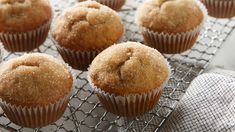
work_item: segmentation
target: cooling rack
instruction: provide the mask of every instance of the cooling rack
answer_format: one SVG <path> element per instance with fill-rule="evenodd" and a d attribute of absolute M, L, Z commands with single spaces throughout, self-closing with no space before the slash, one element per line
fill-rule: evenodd
<path fill-rule="evenodd" d="M 128 131 L 132 132 L 145 131 L 158 131 L 166 119 L 170 115 L 185 92 L 192 80 L 204 71 L 217 51 L 235 27 L 235 19 L 217 20 L 219 19 L 209 18 L 204 27 L 197 42 L 193 48 L 181 54 L 171 55 L 164 55 L 168 60 L 170 62 L 172 73 L 170 80 L 164 89 L 164 92 L 159 102 L 153 110 L 140 117 L 132 118 L 125 118 L 113 115 L 104 109 L 91 89 L 88 83 L 85 72 L 74 70 L 72 71 L 77 75 L 76 80 L 76 87 L 71 98 L 65 113 L 58 121 L 46 127 L 35 129 L 24 128 L 16 125 L 9 120 L 0 107 L 0 131 L 17 131 L 21 132 L 46 131 L 55 131 L 64 132 L 73 131 L 77 132 L 98 131 Z M 134 17 L 136 9 L 142 2 L 141 0 L 129 0 L 119 13 L 125 25 L 126 29 L 125 36 L 122 41 L 134 41 L 143 42 L 143 38 L 139 32 L 138 28 L 134 23 Z M 40 52 L 50 54 L 61 59 L 61 58 L 51 40 L 48 38 L 45 43 L 33 52 Z M 54 14 L 56 18 L 61 11 L 62 10 L 75 4 L 75 1 L 71 0 L 51 0 L 55 12 Z M 13 53 L 5 52 L 3 57 L 4 61 L 21 55 L 24 53 Z"/>

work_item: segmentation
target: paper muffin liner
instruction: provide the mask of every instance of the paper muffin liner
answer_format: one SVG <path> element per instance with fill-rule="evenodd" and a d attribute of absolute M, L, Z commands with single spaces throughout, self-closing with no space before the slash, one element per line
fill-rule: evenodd
<path fill-rule="evenodd" d="M 50 28 L 51 22 L 51 20 L 50 20 L 41 26 L 33 30 L 25 32 L 18 32 L 14 33 L 8 32 L 0 32 L 0 40 L 1 40 L 3 44 L 5 49 L 11 52 L 19 52 L 30 51 L 40 46 L 46 39 Z"/>
<path fill-rule="evenodd" d="M 120 10 L 123 5 L 125 4 L 125 0 L 93 0 L 96 1 L 111 8 L 115 10 Z M 85 1 L 87 0 L 78 0 L 80 2 Z"/>
<path fill-rule="evenodd" d="M 52 41 L 55 45 L 58 51 L 62 57 L 65 62 L 69 64 L 72 68 L 83 71 L 87 71 L 88 68 L 91 63 L 96 56 L 106 48 L 95 49 L 90 51 L 77 51 L 69 49 L 59 45 L 54 39 L 52 35 L 50 35 L 50 37 Z M 122 41 L 123 37 L 123 35 L 122 35 L 117 42 L 118 43 Z"/>
<path fill-rule="evenodd" d="M 235 1 L 233 0 L 201 0 L 202 4 L 203 2 L 204 4 L 207 8 L 210 16 L 212 16 L 218 18 L 230 18 L 235 16 Z"/>
<path fill-rule="evenodd" d="M 6 115 L 9 119 L 9 120 L 18 125 L 24 127 L 33 128 L 37 128 L 45 126 L 50 124 L 58 120 L 64 113 L 66 109 L 70 98 L 72 94 L 72 89 L 74 88 L 76 75 L 72 73 L 72 68 L 66 64 L 67 69 L 68 69 L 73 77 L 73 85 L 70 92 L 67 94 L 61 99 L 53 103 L 43 106 L 35 106 L 33 107 L 23 106 L 12 104 L 3 100 L 0 99 L 0 105 Z"/>
<path fill-rule="evenodd" d="M 147 45 L 156 49 L 160 52 L 163 53 L 171 54 L 180 53 L 185 51 L 191 48 L 195 43 L 206 20 L 207 18 L 207 11 L 205 7 L 201 2 L 196 0 L 197 3 L 203 13 L 203 19 L 201 23 L 198 26 L 191 30 L 187 32 L 177 33 L 173 33 L 155 32 L 150 30 L 144 27 L 140 27 L 142 32 L 142 34 Z"/>
<path fill-rule="evenodd" d="M 134 94 L 126 96 L 116 96 L 112 94 L 107 93 L 103 91 L 96 90 L 96 93 L 103 106 L 107 109 L 106 110 L 116 115 L 120 116 L 129 117 L 133 117 L 142 115 L 147 112 L 154 108 L 155 105 L 159 100 L 163 91 L 162 88 L 156 88 L 155 90 L 142 94 Z"/>
<path fill-rule="evenodd" d="M 169 63 L 167 62 L 168 67 L 169 69 L 169 73 L 167 78 L 163 84 L 161 86 L 154 89 L 148 92 L 144 93 L 135 94 L 131 94 L 123 96 L 121 96 L 110 93 L 104 91 L 100 88 L 96 87 L 92 82 L 90 77 L 88 74 L 88 79 L 89 83 L 92 87 L 97 96 L 102 104 L 106 110 L 116 115 L 126 117 L 133 117 L 142 115 L 154 108 L 157 103 L 159 100 L 163 91 L 163 89 L 168 81 L 170 77 L 171 73 L 171 71 Z"/>
<path fill-rule="evenodd" d="M 58 51 L 62 57 L 64 61 L 74 68 L 75 69 L 81 70 L 83 71 L 87 71 L 87 69 L 95 57 L 102 51 L 103 51 L 103 49 L 99 49 L 90 51 L 76 51 L 68 49 L 57 44 L 55 44 Z"/>

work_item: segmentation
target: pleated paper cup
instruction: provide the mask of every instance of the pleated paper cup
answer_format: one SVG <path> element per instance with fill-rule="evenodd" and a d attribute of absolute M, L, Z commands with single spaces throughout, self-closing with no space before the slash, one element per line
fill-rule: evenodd
<path fill-rule="evenodd" d="M 102 51 L 103 51 L 103 49 L 99 49 L 90 51 L 77 51 L 69 49 L 66 48 L 59 45 L 55 43 L 56 47 L 61 56 L 62 56 L 63 60 L 75 69 L 81 70 L 83 71 L 87 71 L 87 69 L 95 57 Z"/>
<path fill-rule="evenodd" d="M 36 107 L 27 107 L 19 106 L 12 104 L 8 103 L 4 101 L 0 103 L 1 107 L 5 113 L 9 120 L 16 124 L 20 126 L 31 128 L 36 128 L 45 126 L 50 124 L 58 120 L 63 114 L 64 113 L 68 103 L 70 95 L 67 95 L 62 99 L 56 102 L 57 103 L 50 104 L 46 106 Z"/>
<path fill-rule="evenodd" d="M 131 94 L 123 96 L 121 96 L 106 92 L 95 86 L 92 82 L 90 76 L 88 76 L 88 80 L 93 89 L 100 101 L 104 108 L 108 111 L 116 115 L 126 117 L 133 117 L 140 116 L 153 109 L 158 102 L 162 94 L 164 88 L 170 77 L 170 67 L 168 63 L 169 62 L 167 62 L 169 70 L 169 74 L 167 78 L 163 84 L 162 85 L 162 86 L 156 88 L 148 92 L 144 93 L 135 94 Z"/>
<path fill-rule="evenodd" d="M 69 49 L 59 45 L 53 37 L 54 36 L 50 35 L 50 38 L 56 47 L 61 56 L 65 62 L 69 64 L 72 68 L 83 71 L 87 71 L 89 66 L 95 57 L 101 52 L 106 48 L 104 48 L 96 49 L 88 51 L 78 51 Z M 123 37 L 123 34 L 118 41 L 115 43 L 118 43 L 122 41 Z M 115 44 L 114 42 L 113 44 Z"/>
<path fill-rule="evenodd" d="M 161 88 L 156 88 L 156 89 L 147 93 L 141 94 L 134 94 L 126 96 L 116 96 L 112 94 L 102 91 L 96 90 L 96 93 L 100 101 L 107 111 L 119 116 L 129 117 L 133 117 L 142 115 L 154 108 L 154 107 L 159 100 L 161 96 L 163 89 Z"/>
<path fill-rule="evenodd" d="M 41 26 L 33 30 L 25 32 L 0 32 L 0 40 L 1 40 L 3 44 L 5 49 L 11 52 L 20 52 L 31 51 L 36 48 L 40 46 L 46 39 L 50 28 L 51 22 L 51 20 L 50 20 Z"/>
<path fill-rule="evenodd" d="M 115 10 L 120 10 L 123 5 L 125 4 L 125 0 L 94 0 L 96 1 L 111 8 Z M 80 2 L 85 1 L 87 0 L 78 0 Z"/>
<path fill-rule="evenodd" d="M 73 87 L 72 85 L 71 91 L 62 98 L 59 100 L 53 103 L 43 106 L 23 106 L 12 104 L 3 100 L 0 99 L 0 105 L 6 115 L 9 119 L 9 120 L 18 125 L 24 127 L 32 128 L 36 128 L 43 127 L 55 122 L 56 121 L 63 115 L 66 109 L 70 98 L 72 93 L 72 89 L 74 88 L 75 82 L 76 81 L 73 81 Z M 75 74 L 72 73 L 72 68 L 70 67 L 66 64 L 66 65 L 70 71 L 73 77 L 73 80 L 75 79 Z"/>
<path fill-rule="evenodd" d="M 207 11 L 204 5 L 199 1 L 197 1 L 197 3 L 202 11 L 203 13 L 203 19 L 201 23 L 198 26 L 191 30 L 186 32 L 178 33 L 173 33 L 157 32 L 151 31 L 151 30 L 144 27 L 140 27 L 142 32 L 142 34 L 147 45 L 156 49 L 160 52 L 163 53 L 170 54 L 174 54 L 183 52 L 191 48 L 195 43 L 206 20 L 207 18 Z"/>
<path fill-rule="evenodd" d="M 204 4 L 208 10 L 209 15 L 213 17 L 220 18 L 230 18 L 235 16 L 235 0 L 201 0 L 202 4 L 203 2 Z"/>

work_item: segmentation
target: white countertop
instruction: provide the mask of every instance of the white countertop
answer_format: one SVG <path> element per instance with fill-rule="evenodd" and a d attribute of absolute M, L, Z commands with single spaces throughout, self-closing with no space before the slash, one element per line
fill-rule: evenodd
<path fill-rule="evenodd" d="M 207 68 L 210 69 L 212 67 L 216 67 L 228 70 L 232 70 L 235 71 L 235 31 L 234 29 L 230 36 L 226 39 L 221 48 L 221 49 L 218 50 L 215 57 L 213 59 L 209 67 Z"/>

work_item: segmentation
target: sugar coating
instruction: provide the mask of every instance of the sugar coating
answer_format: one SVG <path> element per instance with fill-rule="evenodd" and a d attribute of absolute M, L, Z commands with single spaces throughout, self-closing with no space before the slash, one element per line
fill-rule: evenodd
<path fill-rule="evenodd" d="M 136 20 L 135 20 L 138 25 L 149 29 L 156 32 L 162 32 L 173 33 L 186 32 L 191 30 L 200 25 L 200 24 L 203 20 L 203 15 L 202 11 L 195 1 L 196 0 L 148 0 L 142 5 L 138 8 L 136 15 Z"/>
<path fill-rule="evenodd" d="M 50 20 L 52 16 L 52 10 L 50 4 L 48 0 L 0 0 L 0 32 L 21 32 L 25 31 L 32 30 L 40 26 Z"/>
<path fill-rule="evenodd" d="M 80 50 L 84 51 L 84 50 L 88 51 L 96 49 L 105 48 L 113 44 L 119 40 L 123 36 L 124 28 L 121 19 L 115 11 L 106 6 L 100 4 L 94 1 L 84 1 L 86 2 L 81 2 L 70 8 L 65 10 L 59 17 L 56 23 L 52 29 L 52 34 L 54 38 L 58 43 L 60 45 L 67 48 L 74 50 Z"/>
<path fill-rule="evenodd" d="M 113 93 L 117 95 L 125 95 L 134 93 L 138 93 L 147 92 L 156 88 L 160 88 L 167 79 L 169 75 L 169 68 L 164 58 L 157 50 L 135 42 L 127 42 L 115 45 L 114 45 L 106 49 L 97 56 L 93 61 L 88 72 L 92 82 L 95 86 L 109 93 Z"/>
<path fill-rule="evenodd" d="M 0 97 L 2 100 L 12 104 L 23 106 L 40 106 L 49 104 L 58 101 L 64 97 L 65 95 L 69 93 L 72 87 L 73 80 L 71 74 L 67 68 L 56 59 L 51 56 L 44 54 L 36 53 L 31 54 L 26 54 L 22 56 L 8 61 L 3 64 L 0 68 Z"/>

